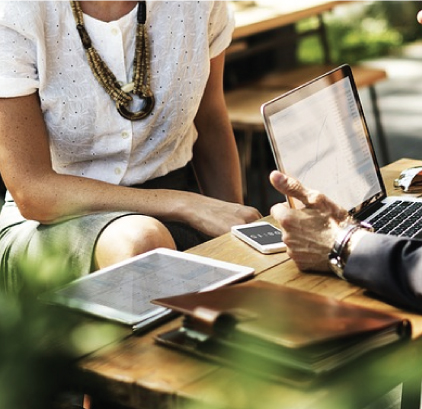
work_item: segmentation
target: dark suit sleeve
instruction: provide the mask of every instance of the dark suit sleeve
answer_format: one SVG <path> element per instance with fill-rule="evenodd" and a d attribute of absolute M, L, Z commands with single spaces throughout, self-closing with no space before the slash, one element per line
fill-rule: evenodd
<path fill-rule="evenodd" d="M 346 279 L 375 293 L 387 300 L 397 305 L 422 311 L 422 240 L 411 240 L 376 234 L 368 234 L 361 239 L 348 260 L 344 273 Z"/>

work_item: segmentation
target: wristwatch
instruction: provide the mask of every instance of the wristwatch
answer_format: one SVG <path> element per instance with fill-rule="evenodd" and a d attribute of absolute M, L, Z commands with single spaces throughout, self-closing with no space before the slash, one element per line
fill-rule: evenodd
<path fill-rule="evenodd" d="M 349 242 L 353 234 L 360 229 L 364 229 L 368 231 L 374 231 L 372 226 L 368 223 L 359 221 L 354 219 L 348 219 L 345 224 L 338 233 L 333 246 L 328 256 L 329 266 L 332 271 L 340 278 L 344 279 L 344 270 L 349 254 L 347 250 Z"/>

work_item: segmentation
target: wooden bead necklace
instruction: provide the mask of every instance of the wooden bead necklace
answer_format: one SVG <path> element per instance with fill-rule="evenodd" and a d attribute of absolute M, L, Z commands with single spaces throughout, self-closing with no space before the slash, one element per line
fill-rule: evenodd
<path fill-rule="evenodd" d="M 91 69 L 96 79 L 113 100 L 115 101 L 118 112 L 125 118 L 132 121 L 142 120 L 149 115 L 154 107 L 155 99 L 150 87 L 149 54 L 148 34 L 145 26 L 146 18 L 146 1 L 138 1 L 136 39 L 135 52 L 133 64 L 133 73 L 132 82 L 122 86 L 117 80 L 115 76 L 93 46 L 91 39 L 84 25 L 83 14 L 79 1 L 70 1 L 77 28 Z M 128 105 L 133 101 L 133 95 L 136 95 L 143 100 L 142 108 L 138 111 L 133 112 L 128 109 Z"/>

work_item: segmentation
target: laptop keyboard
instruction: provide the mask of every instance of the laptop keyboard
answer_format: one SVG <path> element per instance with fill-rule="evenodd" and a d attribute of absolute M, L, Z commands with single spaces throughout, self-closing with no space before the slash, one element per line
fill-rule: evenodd
<path fill-rule="evenodd" d="M 369 221 L 377 233 L 388 234 L 396 236 L 411 237 L 422 236 L 422 202 L 407 202 L 398 201 L 393 203 Z"/>

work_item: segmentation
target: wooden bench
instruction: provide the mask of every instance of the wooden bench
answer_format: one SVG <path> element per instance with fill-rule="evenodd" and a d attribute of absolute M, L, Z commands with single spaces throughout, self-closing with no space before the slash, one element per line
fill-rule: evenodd
<path fill-rule="evenodd" d="M 335 64 L 322 64 L 320 65 L 313 65 L 301 66 L 286 72 L 274 72 L 269 74 L 257 81 L 255 85 L 266 88 L 271 87 L 284 86 L 290 88 L 294 88 L 299 86 L 310 80 L 319 76 L 337 67 Z M 370 87 L 375 85 L 378 82 L 387 78 L 387 75 L 385 70 L 362 65 L 353 65 L 352 68 L 354 78 L 358 88 Z"/>
<path fill-rule="evenodd" d="M 269 178 L 264 168 L 265 155 L 263 143 L 267 143 L 267 137 L 263 138 L 265 130 L 260 110 L 262 104 L 331 70 L 337 66 L 331 64 L 303 66 L 287 71 L 274 72 L 266 75 L 248 86 L 226 92 L 226 102 L 231 123 L 236 134 L 242 171 L 245 200 L 248 201 L 248 187 L 253 172 L 259 172 L 260 184 L 261 206 L 265 212 L 268 206 L 266 202 L 265 179 Z M 375 86 L 379 82 L 387 78 L 385 70 L 355 64 L 352 69 L 357 88 L 369 88 L 370 95 L 376 130 L 376 136 L 380 149 L 380 158 L 384 163 L 389 163 L 389 157 L 387 144 L 380 117 Z M 255 136 L 260 138 L 257 145 L 258 151 L 258 169 L 252 169 L 252 157 L 253 145 Z"/>

